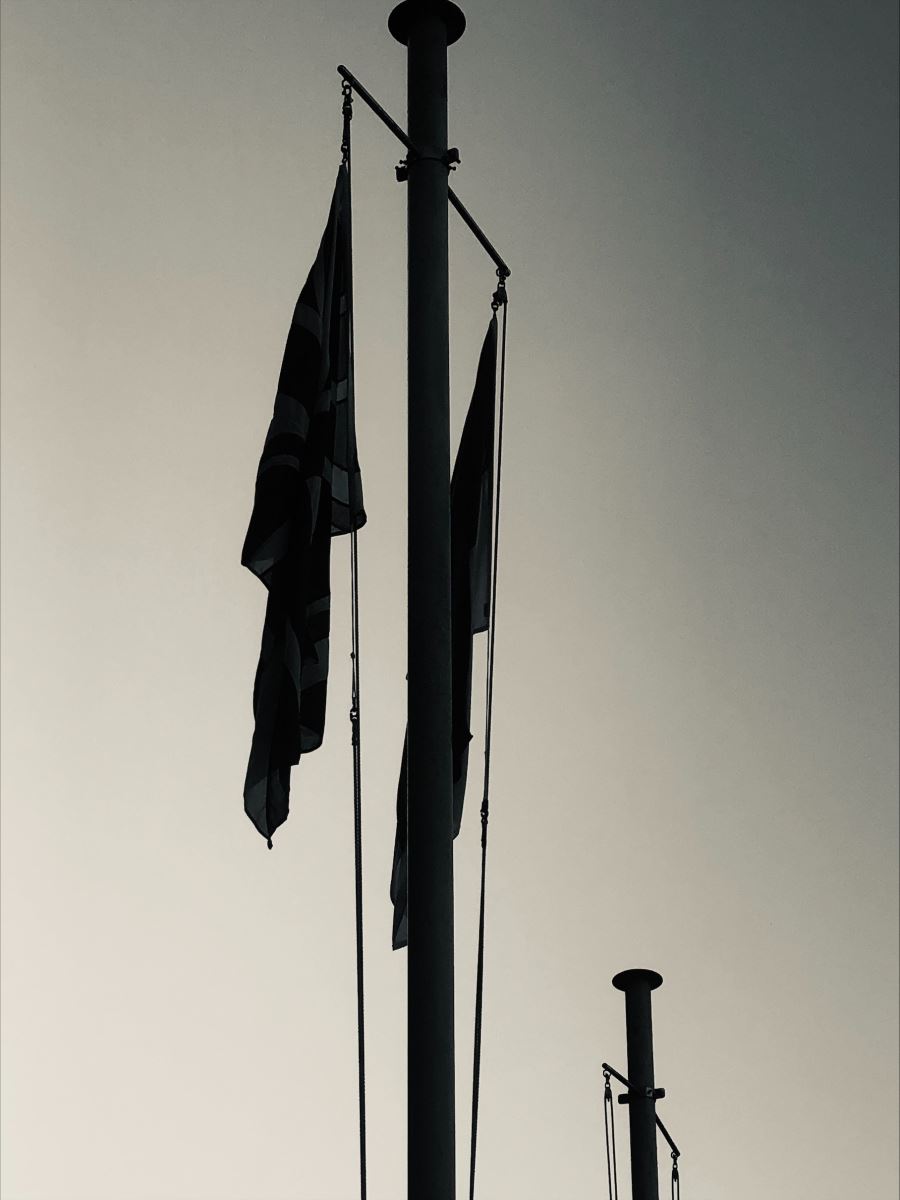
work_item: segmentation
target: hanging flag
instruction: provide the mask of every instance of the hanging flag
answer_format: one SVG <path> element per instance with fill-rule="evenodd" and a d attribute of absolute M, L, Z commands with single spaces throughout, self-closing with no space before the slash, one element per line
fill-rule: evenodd
<path fill-rule="evenodd" d="M 473 635 L 488 630 L 490 599 L 494 439 L 497 349 L 497 319 L 493 315 L 482 346 L 473 394 L 464 424 L 450 486 L 451 589 L 451 651 L 453 803 L 453 837 L 459 834 L 466 783 L 470 729 Z M 407 945 L 407 745 L 404 741 L 397 801 L 397 818 L 393 868 L 390 893 L 394 908 L 393 949 Z"/>
<path fill-rule="evenodd" d="M 244 789 L 245 812 L 270 845 L 273 832 L 288 818 L 290 767 L 321 744 L 324 729 L 330 616 L 330 537 L 359 529 L 365 522 L 354 425 L 350 195 L 347 167 L 339 169 L 327 225 L 313 266 L 297 301 L 285 348 L 274 408 L 257 473 L 254 505 L 240 561 L 264 583 L 268 594 L 261 649 L 253 691 L 254 730 Z"/>

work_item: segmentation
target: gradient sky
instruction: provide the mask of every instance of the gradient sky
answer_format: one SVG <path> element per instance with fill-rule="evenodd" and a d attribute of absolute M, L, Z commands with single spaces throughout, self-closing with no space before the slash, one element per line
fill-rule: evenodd
<path fill-rule="evenodd" d="M 468 2 L 468 33 L 451 51 L 451 137 L 463 156 L 453 184 L 511 265 L 510 348 L 500 561 L 479 1200 L 577 1200 L 605 1194 L 600 1061 L 625 1067 L 624 1006 L 610 976 L 641 964 L 666 977 L 653 1002 L 662 1115 L 682 1149 L 686 1199 L 881 1200 L 897 1192 L 897 307 L 895 6 L 882 0 Z M 341 61 L 403 121 L 405 53 L 386 33 L 387 5 L 293 0 L 4 0 L 2 7 L 2 370 L 3 482 L 2 1197 L 8 1200 L 336 1200 L 357 1194 L 347 543 L 335 546 L 331 690 L 326 744 L 294 770 L 293 811 L 270 854 L 241 811 L 264 590 L 238 563 L 288 321 L 323 227 L 339 154 Z M 405 955 L 390 951 L 389 881 L 405 675 L 405 200 L 392 172 L 400 147 L 358 103 L 354 144 L 358 429 L 369 524 L 361 534 L 370 1197 L 405 1195 Z M 460 429 L 494 282 L 491 264 L 451 213 L 453 432 Z M 457 852 L 458 1156 L 466 1163 L 478 865 L 475 781 Z"/>

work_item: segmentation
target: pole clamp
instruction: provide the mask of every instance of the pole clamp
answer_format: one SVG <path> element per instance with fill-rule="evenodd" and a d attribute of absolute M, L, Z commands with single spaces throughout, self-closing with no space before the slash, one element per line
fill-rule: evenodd
<path fill-rule="evenodd" d="M 620 1094 L 617 1098 L 618 1104 L 627 1104 L 631 1102 L 632 1097 L 637 1099 L 656 1100 L 664 1098 L 666 1094 L 665 1088 L 653 1088 L 647 1087 L 643 1088 L 631 1087 L 630 1091 Z"/>
<path fill-rule="evenodd" d="M 416 161 L 435 161 L 444 165 L 448 172 L 456 169 L 456 165 L 461 162 L 459 151 L 456 147 L 450 147 L 443 156 L 427 155 L 421 155 L 411 149 L 405 158 L 398 163 L 395 168 L 396 177 L 398 182 L 405 182 L 408 178 L 409 167 Z"/>

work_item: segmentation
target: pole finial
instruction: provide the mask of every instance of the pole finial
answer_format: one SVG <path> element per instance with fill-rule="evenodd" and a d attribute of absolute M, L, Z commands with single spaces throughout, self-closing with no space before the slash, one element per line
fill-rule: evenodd
<path fill-rule="evenodd" d="M 663 981 L 662 976 L 655 971 L 643 968 L 636 968 L 621 972 L 613 977 L 612 984 L 619 990 L 626 991 L 636 984 L 644 983 L 649 985 L 651 991 L 659 987 Z"/>
<path fill-rule="evenodd" d="M 436 15 L 444 21 L 447 32 L 447 46 L 451 45 L 460 39 L 465 29 L 466 21 L 463 12 L 452 0 L 403 0 L 391 12 L 388 21 L 389 30 L 393 37 L 404 45 L 408 44 L 409 31 L 413 20 L 423 15 Z"/>

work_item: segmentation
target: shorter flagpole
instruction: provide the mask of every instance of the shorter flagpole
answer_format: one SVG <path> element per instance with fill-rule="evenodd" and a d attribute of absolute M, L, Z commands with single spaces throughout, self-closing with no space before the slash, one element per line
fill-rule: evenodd
<path fill-rule="evenodd" d="M 663 1092 L 655 1088 L 654 1075 L 651 993 L 664 982 L 657 972 L 645 969 L 631 969 L 618 974 L 612 979 L 613 986 L 625 993 L 628 1072 L 629 1091 L 619 1098 L 621 1103 L 627 1100 L 629 1109 L 630 1149 L 633 1200 L 659 1200 L 655 1101 Z"/>

